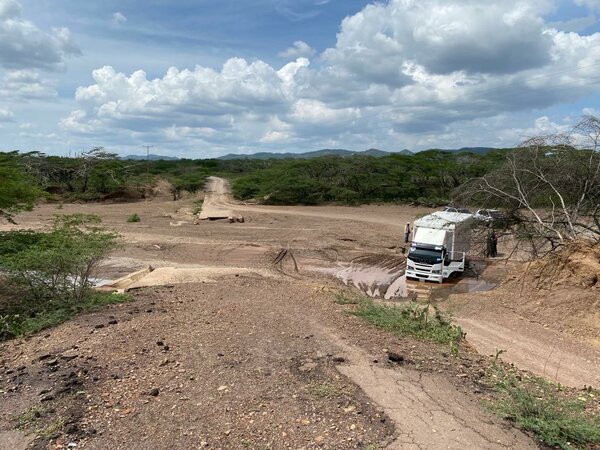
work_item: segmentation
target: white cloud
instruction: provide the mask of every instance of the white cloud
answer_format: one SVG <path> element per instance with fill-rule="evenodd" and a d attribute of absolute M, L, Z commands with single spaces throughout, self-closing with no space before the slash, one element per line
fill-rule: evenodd
<path fill-rule="evenodd" d="M 600 111 L 599 109 L 591 108 L 585 108 L 582 110 L 582 114 L 585 116 L 591 116 L 600 117 Z"/>
<path fill-rule="evenodd" d="M 77 55 L 81 53 L 67 28 L 54 28 L 49 32 L 44 32 L 31 22 L 21 17 L 21 4 L 15 0 L 0 0 L 0 66 L 15 70 L 27 69 L 60 70 L 64 69 L 64 61 L 67 56 Z"/>
<path fill-rule="evenodd" d="M 0 107 L 0 122 L 6 121 L 10 121 L 13 119 L 14 115 L 10 110 Z"/>
<path fill-rule="evenodd" d="M 314 49 L 304 41 L 299 40 L 294 42 L 293 46 L 288 48 L 284 51 L 279 53 L 279 57 L 294 59 L 302 57 L 310 58 L 316 54 L 316 50 Z"/>
<path fill-rule="evenodd" d="M 288 133 L 280 131 L 268 131 L 260 140 L 261 143 L 269 143 L 284 142 L 289 140 L 290 136 Z"/>
<path fill-rule="evenodd" d="M 127 18 L 123 13 L 117 11 L 117 12 L 114 13 L 112 17 L 112 21 L 113 25 L 117 26 L 126 23 L 128 19 Z"/>
<path fill-rule="evenodd" d="M 361 114 L 359 108 L 350 108 L 334 109 L 329 107 L 322 102 L 316 100 L 300 99 L 293 106 L 290 116 L 293 121 L 316 126 L 327 127 L 335 124 L 346 123 L 359 118 Z"/>
<path fill-rule="evenodd" d="M 56 91 L 54 83 L 43 79 L 37 70 L 25 70 L 6 71 L 0 81 L 0 98 L 9 98 L 25 100 L 28 99 L 47 99 L 56 97 Z"/>
<path fill-rule="evenodd" d="M 551 40 L 543 31 L 544 24 L 540 14 L 548 9 L 547 2 L 538 1 L 527 3 L 519 0 L 491 1 L 393 0 L 388 3 L 380 3 L 367 6 L 359 13 L 343 20 L 336 47 L 325 51 L 324 58 L 370 80 L 375 79 L 391 84 L 402 84 L 406 81 L 399 70 L 407 60 L 420 65 L 431 73 L 446 74 L 456 71 L 464 71 L 468 73 L 506 73 L 543 66 L 549 61 L 549 50 L 552 44 Z"/>
<path fill-rule="evenodd" d="M 585 35 L 558 30 L 543 19 L 551 11 L 552 3 L 545 0 L 526 2 L 519 0 L 392 0 L 368 6 L 342 23 L 335 47 L 326 50 L 313 66 L 306 56 L 315 52 L 304 41 L 298 41 L 281 56 L 288 57 L 302 56 L 278 69 L 260 60 L 228 59 L 220 70 L 201 66 L 190 69 L 170 68 L 161 78 L 149 79 L 142 69 L 126 75 L 108 66 L 93 71 L 94 84 L 76 89 L 77 110 L 61 121 L 62 128 L 72 133 L 122 139 L 161 140 L 191 147 L 202 144 L 214 149 L 247 149 L 253 146 L 295 145 L 306 148 L 327 142 L 350 146 L 374 146 L 382 142 L 389 146 L 448 146 L 475 135 L 473 145 L 488 145 L 492 142 L 513 145 L 524 135 L 560 130 L 563 124 L 537 112 L 538 119 L 529 127 L 517 126 L 504 116 L 573 102 L 599 91 L 600 33 Z"/>
<path fill-rule="evenodd" d="M 0 3 L 0 20 L 4 20 L 20 16 L 22 8 L 20 4 L 15 0 L 2 0 Z"/>

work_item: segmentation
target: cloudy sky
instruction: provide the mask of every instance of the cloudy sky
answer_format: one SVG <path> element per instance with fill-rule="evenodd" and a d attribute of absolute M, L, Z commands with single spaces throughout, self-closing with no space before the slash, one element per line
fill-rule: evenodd
<path fill-rule="evenodd" d="M 600 0 L 395 0 L 372 2 L 353 0 L 25 0 L 0 0 L 0 150 L 36 150 L 63 155 L 101 146 L 120 154 L 143 153 L 142 145 L 153 145 L 152 153 L 198 158 L 262 151 L 302 151 L 330 148 L 397 150 L 473 146 L 512 146 L 528 136 L 565 131 L 584 114 L 600 115 Z"/>

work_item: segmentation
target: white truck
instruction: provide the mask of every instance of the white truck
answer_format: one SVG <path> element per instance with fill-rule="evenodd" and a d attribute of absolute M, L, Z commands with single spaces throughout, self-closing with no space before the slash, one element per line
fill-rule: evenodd
<path fill-rule="evenodd" d="M 414 232 L 410 250 L 407 258 L 406 277 L 429 281 L 441 282 L 456 273 L 464 272 L 465 267 L 466 255 L 470 245 L 471 229 L 474 219 L 472 214 L 438 211 L 414 221 Z"/>

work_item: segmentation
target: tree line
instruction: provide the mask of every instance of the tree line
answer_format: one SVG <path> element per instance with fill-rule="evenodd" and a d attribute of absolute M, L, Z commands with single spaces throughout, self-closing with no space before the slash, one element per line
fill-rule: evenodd
<path fill-rule="evenodd" d="M 354 204 L 380 202 L 413 202 L 434 205 L 449 202 L 452 190 L 474 177 L 482 176 L 498 165 L 506 151 L 495 151 L 485 155 L 432 150 L 419 153 L 413 156 L 393 155 L 378 158 L 370 156 L 336 157 L 322 157 L 302 160 L 288 159 L 252 160 L 184 159 L 173 161 L 155 161 L 123 160 L 101 148 L 95 148 L 75 158 L 49 156 L 39 152 L 20 153 L 16 152 L 0 154 L 0 175 L 8 181 L 0 187 L 0 210 L 8 212 L 15 205 L 28 206 L 40 195 L 58 201 L 100 201 L 128 193 L 130 198 L 143 198 L 146 192 L 161 179 L 168 181 L 175 201 L 184 191 L 195 192 L 202 189 L 209 175 L 219 175 L 231 180 L 235 197 L 242 200 L 254 199 L 262 203 L 279 204 L 309 204 L 314 205 L 326 203 Z"/>

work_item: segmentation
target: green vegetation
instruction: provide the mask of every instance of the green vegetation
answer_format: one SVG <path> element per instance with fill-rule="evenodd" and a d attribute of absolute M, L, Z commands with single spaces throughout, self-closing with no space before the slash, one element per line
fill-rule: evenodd
<path fill-rule="evenodd" d="M 109 293 L 90 292 L 82 301 L 77 303 L 69 302 L 52 303 L 44 306 L 40 305 L 36 310 L 30 307 L 27 313 L 15 314 L 22 309 L 15 307 L 5 315 L 0 315 L 0 340 L 16 337 L 22 337 L 37 333 L 42 330 L 53 327 L 73 318 L 82 312 L 93 311 L 108 305 L 123 303 L 130 300 L 129 296 L 121 294 Z"/>
<path fill-rule="evenodd" d="M 441 343 L 448 343 L 455 346 L 462 340 L 464 335 L 462 330 L 459 326 L 455 325 L 435 307 L 432 315 L 428 304 L 424 306 L 413 303 L 400 307 L 378 305 L 369 299 L 364 299 L 357 304 L 357 308 L 352 313 L 366 320 L 399 336 L 408 335 Z"/>
<path fill-rule="evenodd" d="M 66 419 L 58 414 L 58 416 L 48 409 L 39 406 L 35 406 L 21 414 L 15 416 L 14 418 L 17 423 L 17 429 L 29 433 L 34 433 L 43 438 L 50 438 L 56 435 L 66 424 Z"/>
<path fill-rule="evenodd" d="M 321 398 L 331 398 L 339 396 L 344 392 L 335 385 L 331 383 L 323 382 L 321 383 L 317 383 L 311 384 L 308 388 L 309 392 L 316 397 Z"/>
<path fill-rule="evenodd" d="M 343 305 L 346 305 L 353 304 L 351 305 L 358 304 L 365 299 L 358 294 L 354 293 L 342 292 L 337 292 L 334 294 L 335 298 L 335 303 Z"/>
<path fill-rule="evenodd" d="M 35 185 L 35 181 L 26 174 L 22 162 L 15 151 L 11 153 L 0 153 L 0 194 L 0 218 L 11 220 L 12 213 L 22 210 L 31 209 L 35 201 L 42 195 L 42 191 Z"/>
<path fill-rule="evenodd" d="M 492 375 L 496 381 L 493 386 L 498 394 L 497 398 L 490 402 L 491 409 L 500 416 L 515 423 L 519 428 L 534 432 L 543 443 L 549 446 L 558 447 L 564 450 L 595 448 L 600 444 L 600 416 L 594 413 L 586 412 L 586 403 L 594 398 L 594 394 L 585 392 L 574 398 L 563 391 L 559 385 L 552 384 L 541 378 L 529 375 L 526 380 L 520 375 L 495 367 Z"/>
<path fill-rule="evenodd" d="M 34 152 L 19 155 L 15 153 L 11 155 L 41 187 L 56 200 L 67 201 L 96 201 L 114 198 L 145 198 L 161 178 L 169 182 L 174 199 L 178 199 L 183 191 L 195 192 L 203 187 L 209 175 L 219 172 L 218 165 L 211 160 L 147 161 L 132 161 L 118 159 L 116 154 L 109 153 L 102 148 L 96 148 L 75 158 L 48 156 L 42 153 Z M 225 166 L 236 167 L 235 163 L 226 163 Z"/>
<path fill-rule="evenodd" d="M 23 230 L 0 233 L 0 270 L 4 279 L 0 289 L 0 339 L 9 337 L 27 335 L 69 319 L 79 312 L 95 308 L 104 304 L 123 301 L 123 296 L 107 296 L 93 292 L 90 278 L 93 271 L 110 250 L 116 246 L 116 235 L 97 226 L 100 219 L 96 216 L 82 215 L 56 216 L 53 228 L 47 232 Z"/>
<path fill-rule="evenodd" d="M 412 202 L 429 205 L 436 205 L 448 202 L 451 191 L 473 177 L 480 177 L 499 166 L 506 151 L 496 151 L 483 155 L 472 153 L 431 150 L 418 153 L 413 156 L 395 154 L 383 157 L 363 156 L 343 157 L 327 156 L 310 159 L 228 160 L 213 160 L 139 161 L 122 160 L 101 148 L 96 148 L 75 158 L 48 156 L 38 152 L 22 154 L 13 153 L 5 156 L 27 173 L 55 201 L 94 201 L 118 198 L 145 198 L 161 179 L 168 181 L 174 201 L 179 199 L 183 192 L 195 192 L 201 189 L 211 174 L 231 179 L 234 195 L 241 200 L 253 199 L 269 204 L 316 204 L 329 203 L 352 204 L 383 202 Z M 30 188 L 35 183 L 27 183 Z"/>
<path fill-rule="evenodd" d="M 141 221 L 141 220 L 140 216 L 136 213 L 133 214 L 127 218 L 127 222 L 130 223 L 136 223 Z"/>
<path fill-rule="evenodd" d="M 195 215 L 199 214 L 202 210 L 203 204 L 203 200 L 195 200 L 194 203 L 194 207 L 192 211 L 192 214 Z"/>
<path fill-rule="evenodd" d="M 433 206 L 448 203 L 450 192 L 472 178 L 484 175 L 502 160 L 504 153 L 500 151 L 482 155 L 431 150 L 418 153 L 413 156 L 394 155 L 378 158 L 358 155 L 350 158 L 326 157 L 304 160 L 283 160 L 267 161 L 268 167 L 256 170 L 233 181 L 233 194 L 240 199 L 257 199 L 262 202 L 272 204 L 310 204 L 335 203 L 354 204 L 384 202 L 407 203 L 411 202 Z"/>

